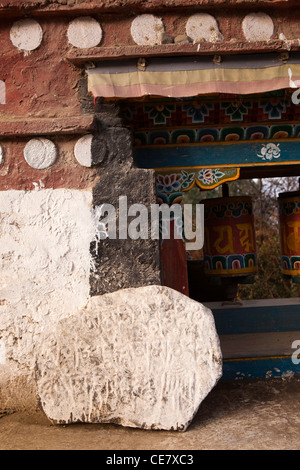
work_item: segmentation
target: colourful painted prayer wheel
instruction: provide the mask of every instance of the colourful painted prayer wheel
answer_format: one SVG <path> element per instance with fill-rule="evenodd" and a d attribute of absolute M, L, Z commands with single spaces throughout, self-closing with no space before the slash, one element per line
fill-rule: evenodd
<path fill-rule="evenodd" d="M 281 251 L 282 271 L 283 275 L 288 276 L 296 283 L 300 283 L 300 191 L 285 193 L 281 193 L 278 198 L 279 208 L 280 238 Z"/>
<path fill-rule="evenodd" d="M 204 223 L 205 238 L 204 249 L 204 271 L 206 275 L 220 276 L 225 277 L 233 277 L 252 276 L 257 273 L 257 257 L 254 222 L 253 210 L 251 197 L 244 196 L 242 197 L 227 197 L 205 200 L 203 201 L 205 214 Z"/>

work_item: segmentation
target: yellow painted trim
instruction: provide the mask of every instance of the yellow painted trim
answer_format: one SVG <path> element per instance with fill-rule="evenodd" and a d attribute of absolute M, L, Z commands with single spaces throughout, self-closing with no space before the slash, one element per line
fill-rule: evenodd
<path fill-rule="evenodd" d="M 195 178 L 192 184 L 188 188 L 184 189 L 182 189 L 182 192 L 187 192 L 191 190 L 195 185 L 196 184 L 199 188 L 204 189 L 213 189 L 217 187 L 226 182 L 238 180 L 240 176 L 240 169 L 238 168 L 236 168 L 237 172 L 237 175 L 228 178 L 224 178 L 218 182 L 212 185 L 202 185 L 196 177 Z M 201 168 L 202 170 L 202 167 L 198 167 Z"/>
<path fill-rule="evenodd" d="M 237 168 L 237 175 L 233 176 L 235 177 L 225 178 L 223 179 L 213 185 L 206 186 L 201 184 L 197 178 L 196 180 L 196 184 L 199 188 L 204 189 L 209 189 L 211 190 L 227 182 L 232 181 L 238 180 L 240 176 L 240 168 Z"/>
<path fill-rule="evenodd" d="M 296 270 L 286 270 L 282 269 L 282 273 L 285 275 L 298 276 L 300 276 L 300 269 Z"/>
<path fill-rule="evenodd" d="M 214 165 L 188 166 L 183 166 L 185 165 L 174 167 L 157 167 L 153 168 L 154 170 L 158 172 L 169 171 L 174 171 L 182 169 L 186 169 L 190 170 L 194 168 L 209 168 L 207 169 L 214 168 L 236 168 L 236 164 L 223 164 L 223 163 L 218 165 Z M 299 165 L 300 163 L 300 158 L 299 161 L 283 162 L 263 163 L 257 162 L 259 163 L 248 163 L 244 164 L 242 163 L 238 163 L 239 168 L 244 167 L 267 166 L 291 165 L 294 164 Z"/>
<path fill-rule="evenodd" d="M 238 362 L 258 360 L 278 359 L 280 359 L 292 358 L 292 355 L 287 355 L 283 356 L 263 356 L 259 357 L 253 356 L 255 357 L 239 358 L 231 358 L 225 359 L 222 361 L 227 362 Z"/>
<path fill-rule="evenodd" d="M 201 189 L 207 190 L 211 190 L 227 182 L 232 181 L 239 179 L 240 175 L 240 168 L 237 168 L 233 167 L 237 172 L 237 174 L 232 177 L 224 178 L 218 182 L 212 185 L 202 185 L 199 181 L 197 177 L 195 177 L 193 182 L 188 188 L 184 189 L 182 189 L 182 192 L 187 192 L 191 190 L 195 185 L 195 184 Z M 187 169 L 188 170 L 200 170 L 206 167 L 192 167 Z M 165 174 L 163 173 L 168 173 L 168 169 L 161 169 L 160 173 Z M 223 168 L 221 167 L 217 167 L 221 169 Z M 186 168 L 182 168 L 183 171 Z M 172 168 L 169 169 L 172 171 Z"/>
<path fill-rule="evenodd" d="M 221 164 L 221 165 L 217 165 L 203 166 L 202 165 L 198 166 L 187 167 L 183 165 L 184 166 L 176 167 L 170 167 L 154 168 L 155 171 L 161 171 L 162 173 L 166 171 L 180 169 L 188 171 L 195 169 L 196 170 L 200 170 L 204 168 L 212 168 L 214 167 L 222 169 L 227 165 Z M 235 169 L 239 169 L 235 166 L 230 167 L 232 168 Z"/>
<path fill-rule="evenodd" d="M 195 176 L 193 183 L 188 188 L 184 189 L 181 188 L 182 192 L 187 192 L 189 191 L 195 186 L 196 182 L 196 178 Z"/>

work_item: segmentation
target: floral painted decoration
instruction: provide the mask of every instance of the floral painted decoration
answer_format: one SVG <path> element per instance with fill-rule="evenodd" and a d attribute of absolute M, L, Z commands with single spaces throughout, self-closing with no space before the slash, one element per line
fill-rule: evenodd
<path fill-rule="evenodd" d="M 218 182 L 221 178 L 225 176 L 225 173 L 224 173 L 217 168 L 218 169 L 205 169 L 205 168 L 200 171 L 199 170 L 198 180 L 204 184 L 209 185 L 214 183 L 218 183 Z"/>
<path fill-rule="evenodd" d="M 267 160 L 270 161 L 274 159 L 278 159 L 280 156 L 281 155 L 280 144 L 269 143 L 264 145 L 263 144 L 260 154 L 257 154 L 258 157 L 265 161 Z"/>

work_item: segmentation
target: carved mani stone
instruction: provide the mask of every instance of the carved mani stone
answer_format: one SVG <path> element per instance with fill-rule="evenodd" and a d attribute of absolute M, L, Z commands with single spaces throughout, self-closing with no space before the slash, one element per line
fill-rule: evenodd
<path fill-rule="evenodd" d="M 38 349 L 37 360 L 37 386 L 42 407 L 49 419 L 56 424 L 66 424 L 78 422 L 93 423 L 113 423 L 136 428 L 185 431 L 193 419 L 201 403 L 216 384 L 222 373 L 222 357 L 212 312 L 201 304 L 170 288 L 158 286 L 137 287 L 90 298 L 87 304 L 78 314 L 60 322 L 53 333 L 46 334 Z"/>

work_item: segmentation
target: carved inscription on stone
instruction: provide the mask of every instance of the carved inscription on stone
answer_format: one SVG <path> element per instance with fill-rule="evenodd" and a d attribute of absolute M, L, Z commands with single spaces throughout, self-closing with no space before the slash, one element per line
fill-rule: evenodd
<path fill-rule="evenodd" d="M 78 422 L 99 423 L 116 423 L 127 426 L 149 429 L 163 429 L 186 430 L 195 415 L 202 401 L 216 384 L 222 373 L 222 358 L 212 312 L 202 305 L 167 287 L 150 286 L 134 289 L 126 289 L 110 294 L 91 298 L 84 309 L 74 316 L 59 323 L 55 331 L 45 335 L 37 355 L 37 384 L 42 406 L 49 419 L 58 424 Z"/>

